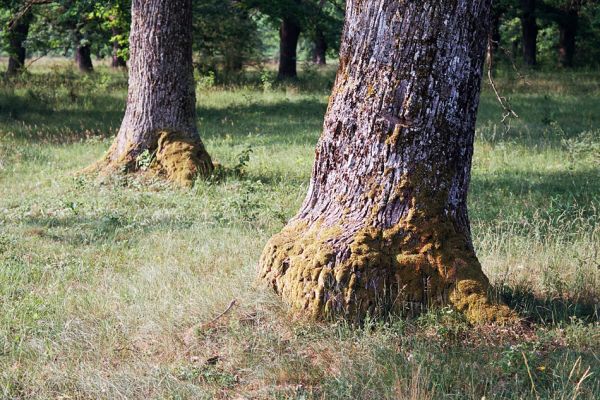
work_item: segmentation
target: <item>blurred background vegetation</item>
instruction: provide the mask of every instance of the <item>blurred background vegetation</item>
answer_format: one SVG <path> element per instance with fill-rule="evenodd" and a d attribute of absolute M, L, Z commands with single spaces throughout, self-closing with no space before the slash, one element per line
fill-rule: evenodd
<path fill-rule="evenodd" d="M 345 0 L 194 0 L 195 61 L 199 74 L 214 77 L 218 83 L 237 79 L 244 68 L 250 66 L 259 68 L 282 61 L 280 49 L 284 46 L 296 48 L 297 52 L 292 62 L 323 64 L 336 59 L 343 23 Z M 42 56 L 73 58 L 82 72 L 93 71 L 94 60 L 110 59 L 114 68 L 124 67 L 128 54 L 128 36 L 130 17 L 130 0 L 0 0 L 0 24 L 2 31 L 0 42 L 0 55 L 11 58 L 12 64 L 7 66 L 6 75 L 15 75 Z M 541 69 L 574 68 L 593 68 L 600 65 L 600 3 L 593 0 L 499 0 L 495 2 L 489 41 L 496 65 L 524 65 Z M 295 73 L 279 70 L 279 77 L 283 79 L 296 78 Z"/>

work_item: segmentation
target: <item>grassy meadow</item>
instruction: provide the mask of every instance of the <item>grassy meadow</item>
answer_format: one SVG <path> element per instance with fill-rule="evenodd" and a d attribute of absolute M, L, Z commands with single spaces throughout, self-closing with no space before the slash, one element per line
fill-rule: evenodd
<path fill-rule="evenodd" d="M 511 71 L 497 73 L 497 84 L 519 115 L 508 130 L 501 122 L 502 110 L 486 84 L 478 124 L 470 203 L 474 241 L 485 271 L 505 299 L 527 322 L 514 327 L 472 326 L 450 309 L 435 310 L 412 320 L 369 321 L 359 329 L 340 323 L 319 325 L 289 314 L 276 297 L 256 283 L 256 265 L 264 244 L 297 211 L 307 190 L 314 155 L 334 71 L 306 68 L 297 84 L 276 85 L 270 72 L 258 73 L 237 84 L 217 85 L 211 77 L 198 78 L 198 123 L 203 140 L 214 159 L 235 173 L 196 183 L 192 190 L 175 189 L 158 180 L 119 176 L 97 178 L 76 173 L 103 156 L 119 126 L 126 98 L 126 75 L 100 67 L 91 76 L 82 76 L 61 63 L 39 62 L 20 80 L 0 83 L 0 399 L 574 399 L 600 399 L 600 72 L 528 73 L 524 80 Z"/>

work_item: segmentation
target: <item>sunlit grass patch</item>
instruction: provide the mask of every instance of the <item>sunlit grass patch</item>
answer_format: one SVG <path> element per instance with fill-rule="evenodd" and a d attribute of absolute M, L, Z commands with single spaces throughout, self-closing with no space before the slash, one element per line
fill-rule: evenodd
<path fill-rule="evenodd" d="M 173 188 L 157 180 L 117 176 L 98 179 L 76 173 L 99 158 L 110 144 L 123 112 L 126 87 L 123 75 L 102 71 L 88 78 L 45 66 L 14 86 L 0 89 L 0 369 L 0 398 L 387 398 L 391 399 L 492 398 L 596 399 L 600 393 L 598 350 L 600 346 L 600 176 L 598 158 L 600 120 L 597 75 L 540 75 L 526 88 L 499 74 L 499 84 L 510 96 L 521 118 L 508 130 L 500 123 L 501 111 L 492 96 L 485 91 L 478 126 L 470 205 L 474 241 L 480 258 L 497 291 L 528 321 L 524 327 L 472 327 L 450 309 L 437 310 L 412 320 L 371 321 L 359 328 L 342 324 L 314 324 L 287 314 L 285 307 L 255 282 L 257 261 L 266 241 L 294 215 L 305 195 L 327 100 L 327 90 L 313 90 L 302 81 L 292 88 L 247 83 L 225 89 L 215 85 L 198 90 L 198 124 L 209 152 L 229 171 L 209 181 L 198 181 L 190 191 Z"/>

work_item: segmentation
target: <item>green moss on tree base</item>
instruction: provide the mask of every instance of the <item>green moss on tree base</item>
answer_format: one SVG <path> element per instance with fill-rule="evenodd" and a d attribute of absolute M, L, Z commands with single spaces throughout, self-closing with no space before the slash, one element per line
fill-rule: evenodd
<path fill-rule="evenodd" d="M 177 132 L 161 132 L 159 136 L 158 145 L 156 152 L 156 159 L 151 168 L 158 173 L 164 175 L 168 180 L 176 183 L 182 186 L 190 186 L 197 176 L 208 177 L 210 176 L 214 168 L 210 157 L 199 139 L 190 139 L 188 135 L 184 135 Z"/>
<path fill-rule="evenodd" d="M 139 146 L 129 143 L 115 156 L 117 147 L 115 142 L 102 160 L 85 169 L 83 173 L 92 173 L 109 174 L 121 172 L 144 172 L 151 173 L 156 176 L 160 176 L 171 182 L 183 187 L 188 187 L 192 185 L 196 177 L 210 177 L 214 169 L 211 159 L 200 140 L 178 132 L 162 131 L 156 134 L 157 139 L 155 143 L 140 151 Z M 139 157 L 145 150 L 150 157 L 149 165 L 141 165 Z"/>
<path fill-rule="evenodd" d="M 424 219 L 424 215 L 413 209 L 406 218 L 393 228 L 383 230 L 366 226 L 350 236 L 345 235 L 344 220 L 337 227 L 324 227 L 320 221 L 312 224 L 297 219 L 270 240 L 261 258 L 261 276 L 292 308 L 303 311 L 317 319 L 341 317 L 358 323 L 367 316 L 380 317 L 391 313 L 412 314 L 431 307 L 451 305 L 465 314 L 471 322 L 496 322 L 505 323 L 516 319 L 515 314 L 506 306 L 492 302 L 488 296 L 489 284 L 468 241 L 456 231 L 450 221 L 437 218 Z"/>

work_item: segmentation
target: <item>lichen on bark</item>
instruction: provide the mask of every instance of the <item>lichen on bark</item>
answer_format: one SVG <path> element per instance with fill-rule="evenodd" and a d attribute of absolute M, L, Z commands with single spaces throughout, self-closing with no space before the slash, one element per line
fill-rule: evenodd
<path fill-rule="evenodd" d="M 477 259 L 472 243 L 467 207 L 476 113 L 478 106 L 490 0 L 401 2 L 390 0 L 349 0 L 340 56 L 340 65 L 325 120 L 323 133 L 319 141 L 309 191 L 301 209 L 294 219 L 267 244 L 260 261 L 260 276 L 291 306 L 316 318 L 341 317 L 358 322 L 368 316 L 384 316 L 391 312 L 412 313 L 435 306 L 450 305 L 463 312 L 472 322 L 489 321 L 506 322 L 516 317 L 505 305 L 494 302 L 489 294 L 490 285 Z"/>

